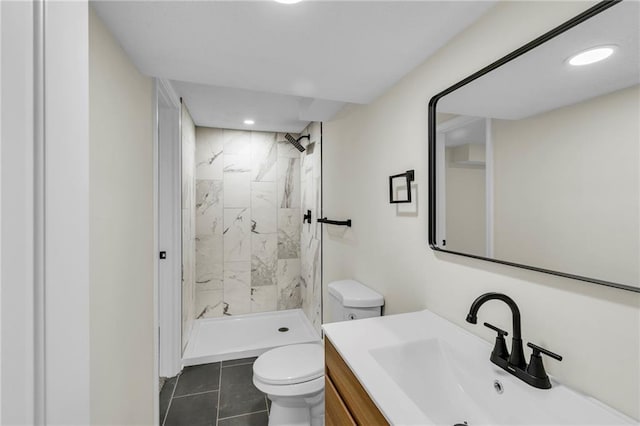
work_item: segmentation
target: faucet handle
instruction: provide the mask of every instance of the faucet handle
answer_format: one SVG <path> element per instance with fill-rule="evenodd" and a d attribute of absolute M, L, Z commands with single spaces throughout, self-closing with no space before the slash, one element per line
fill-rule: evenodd
<path fill-rule="evenodd" d="M 533 350 L 532 355 L 533 356 L 535 356 L 540 357 L 540 353 L 544 354 L 559 361 L 562 361 L 563 357 L 546 349 L 536 345 L 529 342 L 527 345 L 529 347 Z"/>
<path fill-rule="evenodd" d="M 548 389 L 552 387 L 548 376 L 544 368 L 542 360 L 541 353 L 560 361 L 561 361 L 563 357 L 536 345 L 528 342 L 527 346 L 533 349 L 529 364 L 527 367 L 526 372 L 530 377 L 530 381 L 526 382 L 542 389 Z"/>
<path fill-rule="evenodd" d="M 491 360 L 498 363 L 502 360 L 506 362 L 506 361 L 509 356 L 509 354 L 504 337 L 508 335 L 507 332 L 491 324 L 485 322 L 483 325 L 497 332 L 494 348 L 491 354 Z"/>
<path fill-rule="evenodd" d="M 505 331 L 489 323 L 485 322 L 484 325 L 484 326 L 493 330 L 497 332 L 499 337 L 504 337 L 508 335 L 508 332 Z"/>

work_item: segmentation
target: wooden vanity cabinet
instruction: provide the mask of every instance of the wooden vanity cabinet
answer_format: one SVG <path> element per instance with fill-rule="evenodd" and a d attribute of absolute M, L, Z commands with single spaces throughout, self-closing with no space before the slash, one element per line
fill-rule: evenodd
<path fill-rule="evenodd" d="M 325 335 L 325 422 L 326 426 L 364 425 L 369 426 L 389 424 L 353 373 L 346 364 L 328 338 Z"/>

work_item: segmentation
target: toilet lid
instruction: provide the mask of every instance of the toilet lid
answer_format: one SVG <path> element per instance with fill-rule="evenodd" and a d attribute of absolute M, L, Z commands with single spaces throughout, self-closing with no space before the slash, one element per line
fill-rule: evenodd
<path fill-rule="evenodd" d="M 261 381 L 268 384 L 282 385 L 300 383 L 315 379 L 324 375 L 324 363 L 323 348 L 321 344 L 315 343 L 301 344 L 280 347 L 271 350 L 258 357 L 253 366 L 254 375 Z"/>

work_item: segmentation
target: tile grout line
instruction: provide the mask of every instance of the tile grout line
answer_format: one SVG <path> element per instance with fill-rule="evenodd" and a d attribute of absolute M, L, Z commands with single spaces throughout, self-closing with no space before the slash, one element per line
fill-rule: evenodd
<path fill-rule="evenodd" d="M 224 420 L 241 417 L 244 416 L 266 412 L 268 412 L 268 410 L 259 410 L 261 411 L 256 411 L 237 415 L 221 418 L 218 420 Z"/>
<path fill-rule="evenodd" d="M 252 364 L 256 361 L 254 360 L 252 360 L 252 361 L 244 363 L 233 364 L 229 365 L 222 365 L 221 368 L 225 368 L 238 366 L 242 366 Z"/>
<path fill-rule="evenodd" d="M 217 390 L 208 390 L 210 391 L 205 391 L 188 394 L 175 396 L 174 394 L 173 400 L 174 399 L 178 399 L 187 397 L 200 395 L 215 392 L 217 392 Z"/>
<path fill-rule="evenodd" d="M 270 413 L 267 395 L 266 394 L 264 395 L 265 401 L 267 414 L 269 415 Z"/>
<path fill-rule="evenodd" d="M 223 370 L 222 367 L 222 362 L 220 362 L 219 387 L 218 385 L 218 396 L 216 410 L 216 426 L 218 426 L 219 417 L 220 409 L 220 401 L 222 390 L 221 383 Z"/>
<path fill-rule="evenodd" d="M 161 419 L 161 426 L 164 426 L 167 417 L 174 397 L 176 388 L 177 388 L 177 384 L 179 380 L 181 374 L 177 374 L 176 381 L 173 388 L 169 402 L 163 419 Z"/>

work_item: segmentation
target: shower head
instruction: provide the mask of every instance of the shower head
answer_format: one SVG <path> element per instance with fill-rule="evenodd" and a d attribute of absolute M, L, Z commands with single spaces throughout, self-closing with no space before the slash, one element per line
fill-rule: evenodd
<path fill-rule="evenodd" d="M 301 145 L 299 141 L 305 138 L 309 138 L 310 139 L 309 135 L 302 136 L 297 139 L 290 134 L 286 132 L 285 137 L 289 143 L 290 142 L 296 149 L 297 149 L 301 152 L 305 151 L 305 148 Z"/>

